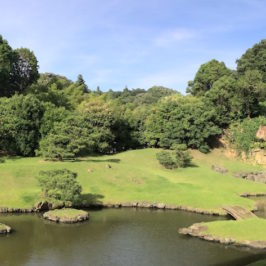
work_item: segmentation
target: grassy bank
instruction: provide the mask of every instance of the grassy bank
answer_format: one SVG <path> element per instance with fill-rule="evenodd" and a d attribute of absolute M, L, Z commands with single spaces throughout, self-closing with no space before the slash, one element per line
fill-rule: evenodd
<path fill-rule="evenodd" d="M 83 158 L 75 162 L 50 162 L 44 161 L 40 158 L 8 158 L 5 163 L 0 164 L 0 207 L 21 208 L 27 208 L 32 207 L 39 197 L 40 191 L 36 177 L 41 170 L 46 170 L 66 168 L 70 170 L 78 173 L 78 180 L 82 185 L 84 197 L 94 198 L 103 202 L 118 202 L 137 201 L 160 202 L 168 204 L 188 206 L 196 208 L 200 208 L 212 211 L 222 211 L 221 207 L 227 205 L 237 205 L 249 208 L 253 207 L 254 201 L 238 196 L 243 193 L 259 193 L 266 192 L 266 185 L 249 181 L 239 179 L 232 177 L 232 173 L 236 171 L 245 171 L 260 170 L 260 166 L 252 166 L 237 160 L 228 159 L 222 155 L 221 150 L 216 150 L 211 153 L 206 155 L 202 154 L 197 151 L 192 151 L 194 167 L 172 170 L 165 169 L 156 161 L 156 154 L 159 150 L 151 149 L 129 151 L 110 156 L 98 156 Z M 228 174 L 220 174 L 210 169 L 212 164 L 215 164 L 229 169 Z"/>
<path fill-rule="evenodd" d="M 251 218 L 242 220 L 234 221 L 236 220 L 228 221 L 219 221 L 204 223 L 208 228 L 204 233 L 210 234 L 216 237 L 231 238 L 237 241 L 266 241 L 266 219 L 258 218 Z"/>

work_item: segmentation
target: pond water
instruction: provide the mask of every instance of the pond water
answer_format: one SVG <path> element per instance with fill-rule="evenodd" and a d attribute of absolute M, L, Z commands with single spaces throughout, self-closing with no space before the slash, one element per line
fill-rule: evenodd
<path fill-rule="evenodd" d="M 150 266 L 164 265 L 193 266 L 226 266 L 230 265 L 241 266 L 266 257 L 262 253 L 253 250 L 222 245 L 184 236 L 178 234 L 178 228 L 185 227 L 197 222 L 221 219 L 210 216 L 206 216 L 180 211 L 167 211 L 136 209 L 106 209 L 97 211 L 90 211 L 90 221 L 81 224 L 69 225 L 57 224 L 44 220 L 38 214 L 8 215 L 0 215 L 0 222 L 10 225 L 16 231 L 9 235 L 0 237 L 0 266 L 18 266 L 22 265 L 33 266 L 48 266 L 52 265 L 73 266 L 85 265 L 100 266 L 110 265 L 121 266 L 141 265 Z"/>

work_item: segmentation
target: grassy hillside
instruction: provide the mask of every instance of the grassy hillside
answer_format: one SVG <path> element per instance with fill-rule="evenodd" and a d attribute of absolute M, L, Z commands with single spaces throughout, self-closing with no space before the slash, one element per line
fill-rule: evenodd
<path fill-rule="evenodd" d="M 216 150 L 211 153 L 206 155 L 202 154 L 197 151 L 192 151 L 194 167 L 172 170 L 167 170 L 160 166 L 156 159 L 156 154 L 159 150 L 151 149 L 129 151 L 114 155 L 108 156 L 98 156 L 83 158 L 75 162 L 50 162 L 44 161 L 40 158 L 13 158 L 7 159 L 5 163 L 0 164 L 0 207 L 11 207 L 24 208 L 31 207 L 38 199 L 40 195 L 40 191 L 36 177 L 41 170 L 45 170 L 66 168 L 78 173 L 78 179 L 82 186 L 84 194 L 99 194 L 102 202 L 117 202 L 138 201 L 161 202 L 168 204 L 181 205 L 206 209 L 209 210 L 220 210 L 223 205 L 238 205 L 252 208 L 254 203 L 250 200 L 239 196 L 240 194 L 250 192 L 266 192 L 266 185 L 249 181 L 242 180 L 232 177 L 232 172 L 237 171 L 244 171 L 259 170 L 260 167 L 246 164 L 240 161 L 229 159 L 223 156 L 220 150 Z M 214 172 L 211 168 L 212 163 L 229 169 L 229 173 L 224 175 Z M 108 163 L 112 168 L 106 167 Z"/>

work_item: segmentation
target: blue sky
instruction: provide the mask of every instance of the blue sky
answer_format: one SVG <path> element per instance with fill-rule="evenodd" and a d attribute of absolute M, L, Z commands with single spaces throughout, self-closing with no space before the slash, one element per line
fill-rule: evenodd
<path fill-rule="evenodd" d="M 192 79 L 201 64 L 213 58 L 224 61 L 228 67 L 235 68 L 235 60 L 241 56 L 247 48 L 266 37 L 266 0 L 131 0 L 19 0 L 0 0 L 1 11 L 0 24 L 0 32 L 13 48 L 27 47 L 33 50 L 38 59 L 41 72 L 52 72 L 66 76 L 74 81 L 80 72 L 89 87 L 95 89 L 98 85 L 104 90 L 120 90 L 127 86 L 131 88 L 148 88 L 154 85 L 163 85 L 184 92 L 188 81 Z"/>

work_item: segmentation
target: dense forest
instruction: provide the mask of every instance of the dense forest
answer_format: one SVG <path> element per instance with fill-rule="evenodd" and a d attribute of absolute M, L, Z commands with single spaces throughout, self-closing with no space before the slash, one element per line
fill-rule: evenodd
<path fill-rule="evenodd" d="M 0 154 L 27 156 L 41 156 L 50 160 L 60 160 L 69 159 L 90 154 L 108 154 L 130 149 L 146 147 L 156 147 L 171 149 L 177 144 L 185 144 L 187 148 L 198 149 L 206 154 L 213 146 L 217 138 L 227 129 L 231 134 L 231 143 L 241 151 L 248 152 L 255 144 L 263 148 L 264 143 L 255 140 L 255 133 L 259 126 L 266 123 L 266 43 L 265 39 L 246 51 L 240 58 L 236 60 L 237 66 L 236 70 L 228 69 L 225 64 L 214 59 L 201 65 L 192 81 L 188 82 L 187 92 L 185 96 L 175 90 L 159 86 L 155 86 L 147 90 L 141 88 L 102 92 L 99 87 L 95 90 L 89 90 L 81 74 L 76 81 L 72 81 L 65 77 L 51 73 L 38 73 L 38 61 L 33 52 L 26 48 L 14 49 L 0 35 Z"/>

